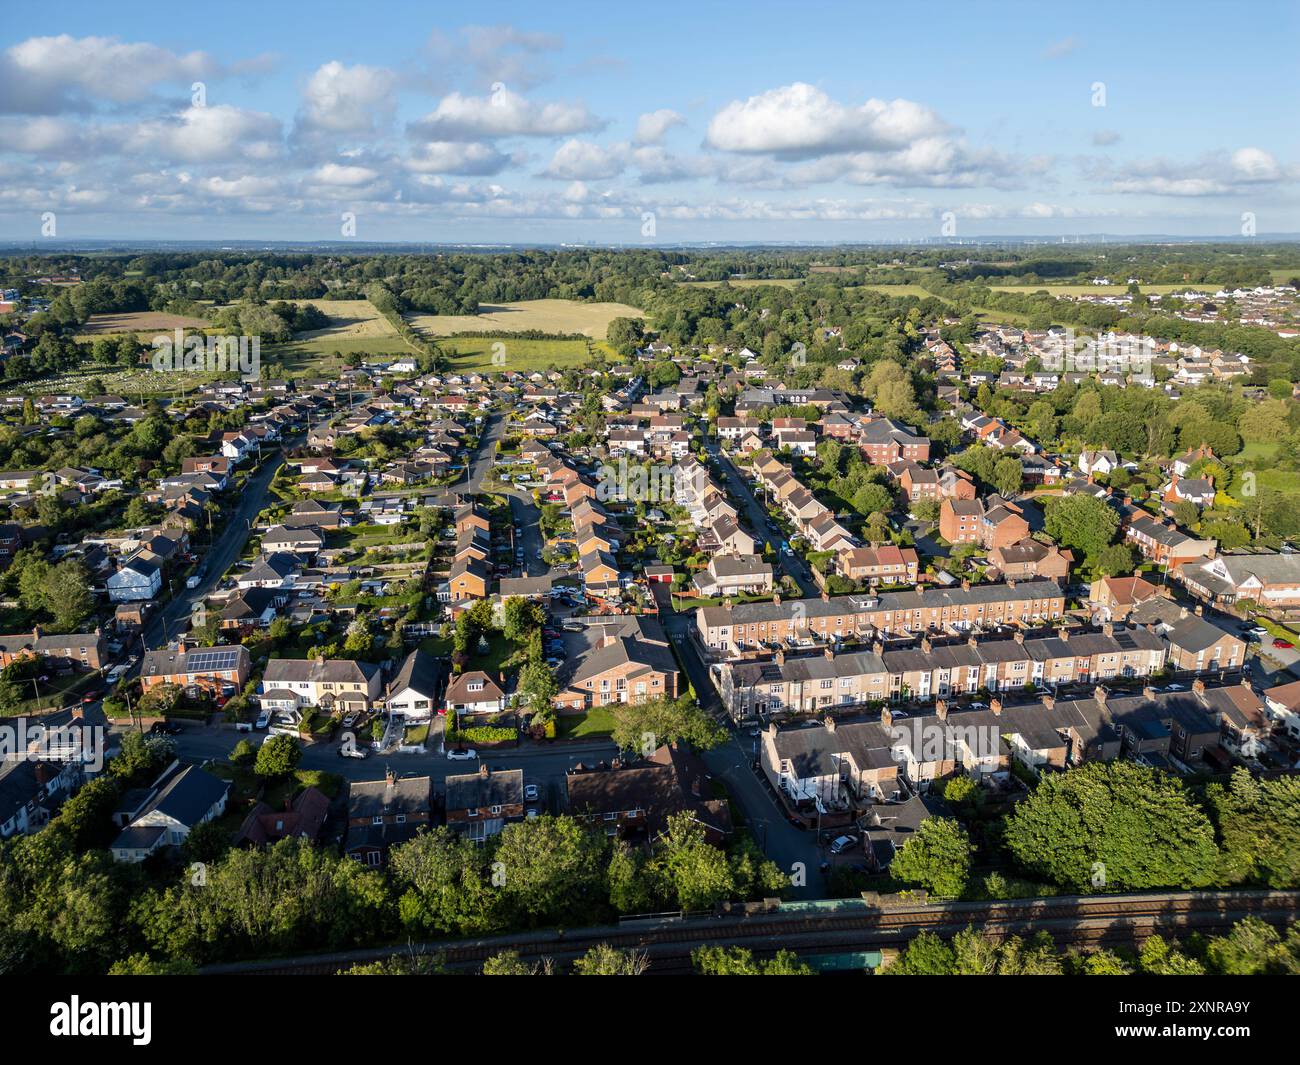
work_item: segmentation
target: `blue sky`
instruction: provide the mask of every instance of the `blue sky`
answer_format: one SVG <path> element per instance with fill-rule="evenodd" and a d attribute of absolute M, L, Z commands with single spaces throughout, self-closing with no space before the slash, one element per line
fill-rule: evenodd
<path fill-rule="evenodd" d="M 1298 5 L 1256 3 L 1245 18 L 1210 4 L 997 5 L 818 3 L 494 4 L 457 17 L 448 4 L 234 3 L 215 5 L 65 3 L 11 7 L 0 33 L 0 239 L 37 239 L 48 211 L 58 238 L 338 240 L 347 219 L 358 240 L 671 243 L 695 241 L 884 240 L 1014 234 L 1114 234 L 1237 235 L 1248 212 L 1259 234 L 1300 232 L 1299 80 L 1293 74 Z"/>

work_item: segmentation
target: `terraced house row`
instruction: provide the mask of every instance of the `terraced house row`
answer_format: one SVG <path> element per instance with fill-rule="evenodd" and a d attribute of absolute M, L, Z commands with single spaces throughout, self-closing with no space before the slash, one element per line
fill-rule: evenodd
<path fill-rule="evenodd" d="M 924 637 L 917 646 L 890 649 L 877 640 L 869 651 L 837 654 L 828 647 L 821 655 L 789 657 L 779 650 L 772 659 L 729 662 L 718 667 L 719 691 L 734 720 L 776 712 L 824 713 L 859 709 L 868 704 L 889 701 L 940 699 L 984 690 L 995 692 L 1022 689 L 1028 686 L 1099 682 L 1119 677 L 1148 677 L 1162 670 L 1168 651 L 1160 637 L 1146 628 L 1116 628 L 1106 624 L 1100 631 L 1072 631 L 1063 628 L 1051 636 L 1030 638 L 1018 632 L 1010 638 L 982 639 L 972 636 L 963 642 L 939 643 Z"/>
<path fill-rule="evenodd" d="M 949 708 L 941 698 L 932 710 L 914 718 L 883 710 L 878 718 L 838 721 L 832 718 L 791 727 L 769 724 L 760 740 L 760 762 L 772 785 L 798 807 L 815 804 L 829 812 L 849 810 L 904 795 L 903 781 L 913 790 L 924 790 L 934 781 L 960 772 L 978 779 L 1006 775 L 1013 760 L 1035 769 L 1061 769 L 1089 761 L 1134 757 L 1168 768 L 1196 768 L 1206 761 L 1222 764 L 1222 746 L 1263 719 L 1261 701 L 1245 683 L 1210 687 L 1198 680 L 1186 692 L 1159 692 L 1149 688 L 1131 695 L 1112 694 L 1099 685 L 1090 696 L 1069 700 L 1046 695 L 1034 702 L 1007 704 L 995 696 L 987 709 Z"/>
<path fill-rule="evenodd" d="M 1049 580 L 1013 581 L 971 586 L 968 581 L 959 586 L 901 592 L 781 601 L 779 596 L 770 603 L 753 603 L 701 608 L 696 614 L 698 640 L 714 657 L 725 658 L 775 645 L 871 638 L 878 634 L 908 635 L 946 631 L 961 632 L 1000 625 L 1042 626 L 1064 616 L 1066 594 L 1057 582 Z"/>

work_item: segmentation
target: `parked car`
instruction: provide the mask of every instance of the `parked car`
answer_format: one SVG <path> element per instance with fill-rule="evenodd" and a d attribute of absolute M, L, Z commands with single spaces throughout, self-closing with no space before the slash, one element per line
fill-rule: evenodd
<path fill-rule="evenodd" d="M 838 837 L 830 844 L 830 852 L 833 854 L 840 854 L 858 842 L 857 835 L 847 834 Z"/>
<path fill-rule="evenodd" d="M 1186 690 L 1184 685 L 1176 683 L 1171 683 L 1164 688 L 1165 692 L 1177 692 Z"/>
<path fill-rule="evenodd" d="M 354 711 L 345 715 L 342 719 L 342 726 L 351 729 L 355 724 L 358 718 L 358 712 Z"/>
<path fill-rule="evenodd" d="M 271 718 L 271 714 L 269 710 L 263 710 L 258 716 L 255 723 L 255 728 L 259 730 L 268 729 Z"/>
<path fill-rule="evenodd" d="M 181 734 L 184 730 L 179 724 L 167 721 L 158 721 L 151 726 L 150 733 L 156 735 L 164 735 L 171 736 Z"/>
<path fill-rule="evenodd" d="M 1248 635 L 1255 640 L 1261 640 L 1267 637 L 1269 634 L 1267 630 L 1257 626 L 1250 629 Z"/>
<path fill-rule="evenodd" d="M 253 732 L 253 722 L 242 720 L 236 723 L 236 730 L 240 732 Z"/>
<path fill-rule="evenodd" d="M 533 802 L 538 800 L 540 794 L 538 784 L 526 784 L 524 788 L 524 797 L 527 802 Z"/>
<path fill-rule="evenodd" d="M 1273 641 L 1273 647 L 1279 649 L 1292 649 L 1295 645 L 1291 642 L 1281 638 L 1275 638 Z"/>
<path fill-rule="evenodd" d="M 464 750 L 452 750 L 447 752 L 446 756 L 448 760 L 471 760 L 477 758 L 477 752 L 472 749 L 466 749 Z"/>

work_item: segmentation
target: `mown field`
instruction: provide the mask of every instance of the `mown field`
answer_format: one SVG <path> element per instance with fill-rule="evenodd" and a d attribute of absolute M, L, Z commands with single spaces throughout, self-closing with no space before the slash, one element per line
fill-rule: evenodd
<path fill-rule="evenodd" d="M 478 315 L 409 315 L 408 320 L 415 329 L 429 337 L 444 337 L 463 332 L 506 334 L 533 330 L 556 334 L 581 334 L 596 339 L 604 339 L 611 320 L 618 317 L 641 318 L 645 314 L 639 309 L 619 303 L 590 303 L 558 299 L 543 299 L 496 305 L 483 305 Z"/>
<path fill-rule="evenodd" d="M 76 339 L 83 340 L 103 336 L 126 334 L 141 336 L 169 332 L 177 328 L 201 329 L 210 324 L 201 319 L 159 312 L 149 311 L 128 313 L 96 314 L 91 316 Z"/>
<path fill-rule="evenodd" d="M 301 299 L 287 302 L 300 306 L 313 306 L 329 317 L 330 325 L 325 328 L 296 334 L 295 342 L 333 341 L 358 339 L 368 340 L 397 337 L 396 331 L 388 320 L 384 318 L 368 300 L 345 300 Z"/>

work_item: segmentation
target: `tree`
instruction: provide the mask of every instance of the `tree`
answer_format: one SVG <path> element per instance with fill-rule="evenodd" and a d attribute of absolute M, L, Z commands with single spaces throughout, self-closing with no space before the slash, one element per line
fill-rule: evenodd
<path fill-rule="evenodd" d="M 544 661 L 534 658 L 519 673 L 519 692 L 526 697 L 529 708 L 534 714 L 546 719 L 553 713 L 553 701 L 560 690 L 553 671 Z"/>
<path fill-rule="evenodd" d="M 1090 564 L 1095 564 L 1101 553 L 1114 539 L 1119 523 L 1118 515 L 1108 504 L 1090 495 L 1078 493 L 1052 498 L 1046 504 L 1045 531 L 1061 545 L 1081 552 Z"/>
<path fill-rule="evenodd" d="M 1136 565 L 1135 550 L 1129 543 L 1117 543 L 1105 547 L 1098 556 L 1095 568 L 1097 572 L 1105 576 L 1113 576 L 1124 575 L 1132 573 Z"/>
<path fill-rule="evenodd" d="M 485 866 L 485 852 L 467 838 L 444 826 L 438 826 L 393 849 L 390 854 L 390 872 L 402 893 L 399 900 L 399 912 L 403 925 L 412 931 L 469 934 L 491 930 L 499 924 L 502 896 L 490 883 Z"/>
<path fill-rule="evenodd" d="M 574 975 L 642 975 L 649 967 L 648 956 L 643 952 L 619 950 L 607 944 L 600 944 L 588 950 L 586 954 L 574 961 L 573 968 Z"/>
<path fill-rule="evenodd" d="M 622 749 L 646 751 L 647 745 L 652 749 L 664 744 L 686 742 L 702 750 L 708 750 L 725 739 L 726 732 L 700 708 L 694 697 L 688 695 L 675 700 L 663 698 L 635 702 L 612 704 L 614 727 L 610 738 Z"/>
<path fill-rule="evenodd" d="M 792 951 L 781 950 L 770 960 L 757 960 L 749 949 L 739 947 L 705 946 L 693 950 L 691 955 L 694 968 L 700 975 L 815 975 L 815 971 Z"/>
<path fill-rule="evenodd" d="M 1023 477 L 1023 468 L 1019 459 L 1013 456 L 1007 456 L 997 460 L 993 469 L 992 484 L 1003 497 L 1010 497 L 1019 493 Z"/>
<path fill-rule="evenodd" d="M 894 858 L 890 867 L 891 875 L 905 883 L 916 884 L 936 894 L 947 897 L 958 897 L 965 889 L 974 848 L 964 827 L 952 818 L 931 817 L 922 823 L 918 831 L 911 836 Z"/>
<path fill-rule="evenodd" d="M 1206 789 L 1206 800 L 1221 841 L 1221 858 L 1218 882 L 1223 885 L 1254 884 L 1273 889 L 1288 889 L 1300 886 L 1300 779 L 1287 776 L 1270 779 L 1257 779 L 1243 767 L 1237 767 L 1227 785 L 1213 784 Z"/>
<path fill-rule="evenodd" d="M 513 596 L 507 598 L 503 604 L 503 631 L 507 639 L 514 643 L 520 643 L 526 640 L 532 632 L 545 622 L 545 613 L 541 606 L 522 597 Z"/>
<path fill-rule="evenodd" d="M 544 816 L 508 825 L 500 835 L 494 859 L 496 867 L 503 871 L 503 881 L 499 886 L 504 900 L 521 923 L 532 925 L 590 919 L 602 901 L 604 837 L 591 831 L 573 818 Z"/>
<path fill-rule="evenodd" d="M 1009 851 L 1028 872 L 1059 885 L 1081 891 L 1100 889 L 1141 890 L 1150 888 L 1203 886 L 1214 881 L 1218 857 L 1211 821 L 1190 800 L 1183 785 L 1171 775 L 1130 761 L 1090 762 L 1064 773 L 1043 777 L 1033 792 L 1006 818 L 1005 839 Z"/>
<path fill-rule="evenodd" d="M 502 975 L 513 976 L 547 974 L 551 972 L 549 965 L 542 963 L 529 963 L 523 960 L 517 951 L 509 950 L 493 955 L 485 961 L 481 971 L 482 975 Z"/>
<path fill-rule="evenodd" d="M 296 739 L 289 735 L 276 735 L 267 738 L 258 750 L 253 771 L 259 776 L 269 778 L 286 776 L 295 769 L 302 757 L 302 750 Z"/>
<path fill-rule="evenodd" d="M 733 877 L 724 853 L 706 841 L 703 829 L 688 811 L 670 815 L 667 831 L 661 839 L 661 848 L 652 861 L 653 872 L 662 882 L 664 895 L 673 898 L 681 910 L 709 910 L 717 903 L 732 896 L 734 888 Z"/>
<path fill-rule="evenodd" d="M 257 755 L 257 749 L 249 739 L 240 739 L 229 754 L 229 761 L 236 766 L 249 766 L 255 762 Z"/>
<path fill-rule="evenodd" d="M 932 932 L 922 932 L 912 940 L 893 962 L 882 971 L 884 975 L 954 975 L 956 956 L 953 948 Z"/>

